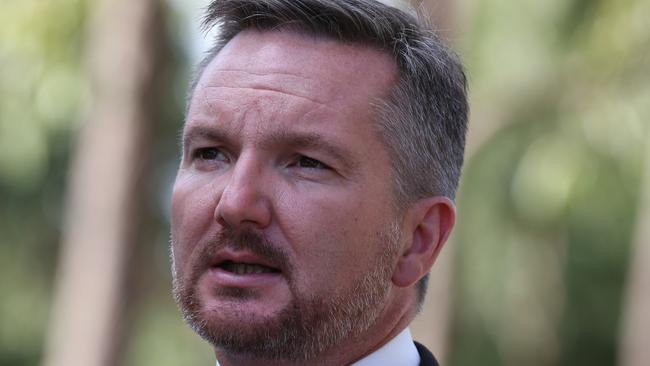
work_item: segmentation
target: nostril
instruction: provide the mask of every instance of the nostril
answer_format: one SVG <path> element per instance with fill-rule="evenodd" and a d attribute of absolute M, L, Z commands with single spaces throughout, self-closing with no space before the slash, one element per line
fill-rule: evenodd
<path fill-rule="evenodd" d="M 224 227 L 228 226 L 228 224 L 224 217 L 217 212 L 215 216 L 216 220 L 216 221 L 220 226 Z"/>
<path fill-rule="evenodd" d="M 233 192 L 232 187 L 228 187 L 222 194 L 219 201 L 216 206 L 214 214 L 215 221 L 220 225 L 236 228 L 242 225 L 251 225 L 259 228 L 263 228 L 269 225 L 271 220 L 271 205 L 269 196 L 262 189 L 240 189 Z"/>

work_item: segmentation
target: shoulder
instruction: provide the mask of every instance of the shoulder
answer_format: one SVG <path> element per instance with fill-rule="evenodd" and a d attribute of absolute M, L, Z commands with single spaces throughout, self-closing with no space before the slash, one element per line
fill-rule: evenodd
<path fill-rule="evenodd" d="M 439 366 L 438 362 L 437 361 L 433 355 L 426 347 L 421 344 L 417 342 L 414 342 L 415 345 L 420 357 L 420 366 Z"/>

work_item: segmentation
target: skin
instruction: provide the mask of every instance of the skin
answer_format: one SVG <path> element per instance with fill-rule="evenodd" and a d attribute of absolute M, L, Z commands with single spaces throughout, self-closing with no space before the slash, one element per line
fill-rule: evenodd
<path fill-rule="evenodd" d="M 349 364 L 376 350 L 406 327 L 415 315 L 415 283 L 428 272 L 454 224 L 454 205 L 445 197 L 429 197 L 418 201 L 399 214 L 394 208 L 391 164 L 388 151 L 375 127 L 372 103 L 388 94 L 397 79 L 396 63 L 385 53 L 366 46 L 347 44 L 281 30 L 262 32 L 246 30 L 230 41 L 205 70 L 193 95 L 183 134 L 183 157 L 172 195 L 172 239 L 176 281 L 187 289 L 195 289 L 200 317 L 214 324 L 253 328 L 275 317 L 297 299 L 327 299 L 353 289 L 353 285 L 375 268 L 386 248 L 386 229 L 393 223 L 399 228 L 394 255 L 384 260 L 381 280 L 385 295 L 373 306 L 377 314 L 365 331 L 320 353 L 312 364 L 329 365 Z M 201 258 L 225 227 L 235 231 L 248 230 L 259 234 L 280 251 L 287 262 L 270 260 L 267 265 L 280 267 L 281 273 L 252 280 L 228 282 L 207 270 Z M 290 364 L 231 352 L 216 345 L 215 351 L 222 366 Z M 245 293 L 225 293 L 226 288 L 246 289 Z M 234 248 L 235 256 L 247 252 Z"/>

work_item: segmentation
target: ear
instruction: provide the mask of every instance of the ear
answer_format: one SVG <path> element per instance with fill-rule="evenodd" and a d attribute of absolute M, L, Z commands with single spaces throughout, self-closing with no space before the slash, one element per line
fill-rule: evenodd
<path fill-rule="evenodd" d="M 403 233 L 405 240 L 404 246 L 391 281 L 398 287 L 407 287 L 412 285 L 428 273 L 444 244 L 448 238 L 455 223 L 456 210 L 453 201 L 440 195 L 419 200 L 408 209 L 404 218 Z"/>

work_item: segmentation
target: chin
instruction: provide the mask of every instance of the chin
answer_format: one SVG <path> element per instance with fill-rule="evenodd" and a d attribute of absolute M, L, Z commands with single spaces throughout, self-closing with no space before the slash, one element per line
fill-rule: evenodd
<path fill-rule="evenodd" d="M 303 327 L 306 321 L 301 313 L 300 307 L 293 302 L 276 311 L 263 310 L 256 306 L 249 306 L 246 300 L 221 301 L 217 307 L 212 301 L 212 306 L 205 307 L 196 314 L 186 318 L 196 333 L 213 346 L 219 352 L 246 357 L 282 361 L 304 361 L 316 356 L 322 349 L 310 340 L 308 327 Z"/>

